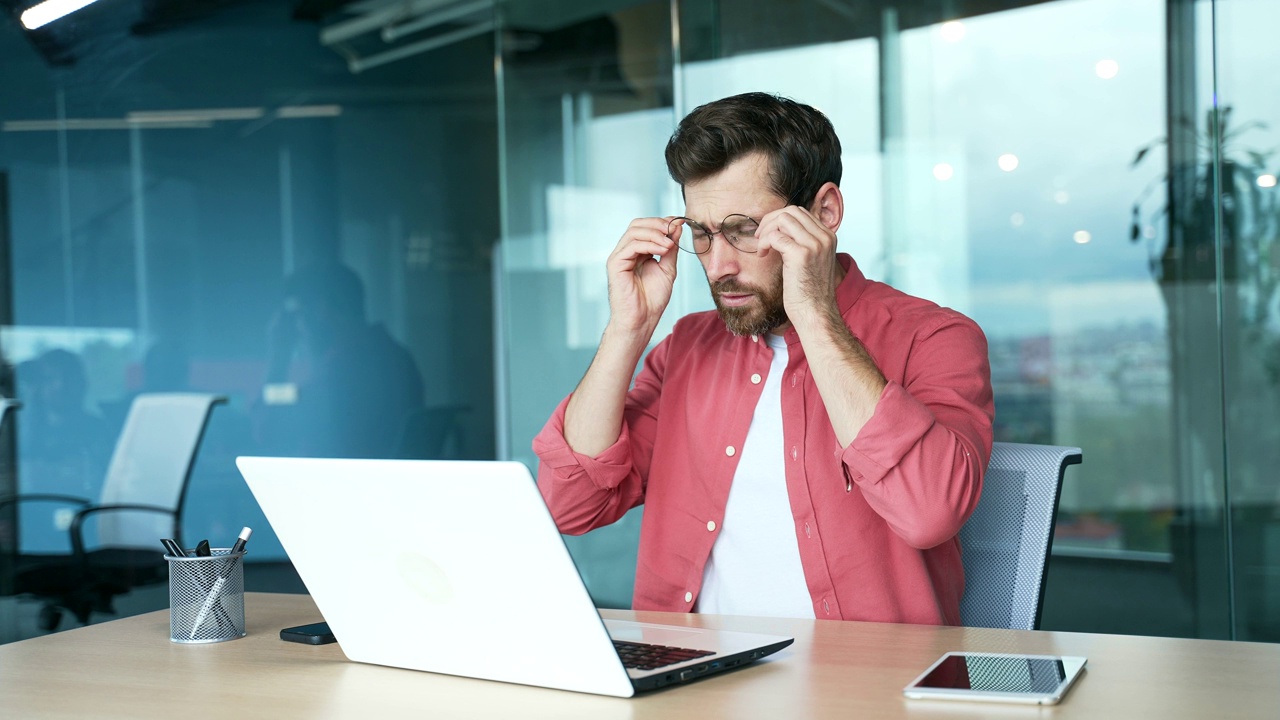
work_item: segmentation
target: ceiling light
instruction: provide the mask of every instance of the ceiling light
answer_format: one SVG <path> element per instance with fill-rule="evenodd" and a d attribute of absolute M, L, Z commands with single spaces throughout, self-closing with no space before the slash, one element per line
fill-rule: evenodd
<path fill-rule="evenodd" d="M 28 9 L 21 14 L 20 19 L 24 27 L 29 30 L 34 30 L 61 18 L 90 4 L 96 0 L 47 0 Z"/>
<path fill-rule="evenodd" d="M 261 108 L 214 108 L 212 109 L 190 109 L 167 111 L 136 111 L 128 113 L 127 118 L 130 122 L 141 123 L 185 121 L 214 121 L 237 120 L 254 120 L 263 117 L 266 112 Z"/>
<path fill-rule="evenodd" d="M 179 120 L 161 121 L 142 123 L 116 118 L 70 119 L 62 120 L 41 120 L 7 121 L 0 124 L 0 131 L 7 132 L 74 131 L 96 131 L 142 129 L 202 129 L 212 127 L 212 122 L 187 118 Z"/>
<path fill-rule="evenodd" d="M 964 24 L 959 21 L 949 21 L 940 25 L 940 32 L 944 40 L 954 43 L 958 42 L 964 38 L 966 31 Z"/>
<path fill-rule="evenodd" d="M 291 119 L 325 117 L 335 117 L 341 115 L 343 108 L 339 105 L 298 105 L 296 106 L 281 106 L 276 111 L 276 116 L 281 119 Z"/>

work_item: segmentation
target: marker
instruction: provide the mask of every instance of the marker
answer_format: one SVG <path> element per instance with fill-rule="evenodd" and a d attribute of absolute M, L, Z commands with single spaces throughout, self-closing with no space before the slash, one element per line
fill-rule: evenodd
<path fill-rule="evenodd" d="M 248 539 L 252 536 L 252 530 L 248 527 L 244 527 L 232 547 L 230 552 L 231 556 L 237 554 L 243 551 Z"/>
<path fill-rule="evenodd" d="M 188 556 L 174 539 L 162 538 L 161 542 L 170 556 L 180 558 Z"/>
<path fill-rule="evenodd" d="M 211 588 L 199 612 L 190 632 L 189 639 L 194 639 L 197 631 L 214 606 L 219 600 L 219 593 L 229 577 L 232 569 L 237 558 L 232 557 L 225 564 L 222 572 Z M 244 527 L 234 544 L 229 554 L 234 555 L 243 551 L 253 531 L 248 527 Z"/>

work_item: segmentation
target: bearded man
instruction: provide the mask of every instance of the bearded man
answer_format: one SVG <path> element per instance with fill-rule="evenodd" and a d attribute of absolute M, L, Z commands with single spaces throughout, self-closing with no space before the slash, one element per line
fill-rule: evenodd
<path fill-rule="evenodd" d="M 613 522 L 643 502 L 633 609 L 957 625 L 964 582 L 958 531 L 977 505 L 992 441 L 993 403 L 986 340 L 978 325 L 959 313 L 866 279 L 851 256 L 835 251 L 844 211 L 840 143 L 828 118 L 810 106 L 764 93 L 747 93 L 702 105 L 682 120 L 666 147 L 667 168 L 684 193 L 685 216 L 633 220 L 607 261 L 610 317 L 594 359 L 575 391 L 561 403 L 533 443 L 540 462 L 538 485 L 562 533 L 579 534 Z M 682 251 L 701 261 L 717 310 L 683 316 L 649 354 L 632 387 L 631 379 L 669 301 Z"/>

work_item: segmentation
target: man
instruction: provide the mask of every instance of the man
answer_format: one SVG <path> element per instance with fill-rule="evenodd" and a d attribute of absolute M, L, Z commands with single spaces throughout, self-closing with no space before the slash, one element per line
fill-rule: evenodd
<path fill-rule="evenodd" d="M 992 440 L 993 405 L 985 337 L 975 323 L 958 313 L 864 278 L 853 259 L 834 250 L 844 211 L 839 142 L 828 119 L 812 107 L 762 93 L 748 93 L 700 106 L 682 121 L 665 149 L 669 173 L 683 188 L 687 217 L 634 219 L 608 260 L 610 318 L 590 369 L 533 442 L 540 459 L 539 486 L 562 532 L 580 534 L 613 521 L 644 502 L 634 601 L 636 609 L 958 625 L 964 582 L 957 532 L 976 506 Z M 648 355 L 632 389 L 627 386 L 671 295 L 680 247 L 697 255 L 707 276 L 717 311 L 689 314 Z"/>
<path fill-rule="evenodd" d="M 321 262 L 301 268 L 287 280 L 285 302 L 269 325 L 268 371 L 262 401 L 257 410 L 257 434 L 264 451 L 279 454 L 315 457 L 381 458 L 399 457 L 407 422 L 423 407 L 424 387 L 419 369 L 409 350 L 393 338 L 382 325 L 366 321 L 364 284 L 348 266 L 333 262 Z"/>

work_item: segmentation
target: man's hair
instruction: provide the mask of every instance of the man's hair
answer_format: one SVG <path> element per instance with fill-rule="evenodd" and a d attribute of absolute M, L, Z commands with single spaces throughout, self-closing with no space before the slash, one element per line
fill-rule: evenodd
<path fill-rule="evenodd" d="M 335 261 L 322 261 L 302 267 L 287 279 L 285 285 L 285 298 L 293 298 L 299 303 L 321 313 L 331 316 L 340 316 L 363 320 L 365 316 L 365 295 L 363 283 L 351 268 Z"/>
<path fill-rule="evenodd" d="M 841 147 L 832 125 L 826 116 L 813 107 L 771 94 L 751 92 L 725 98 L 699 106 L 682 120 L 666 146 L 665 157 L 670 175 L 683 189 L 687 183 L 702 180 L 718 173 L 737 160 L 753 152 L 763 153 L 768 160 L 771 189 L 792 203 L 804 205 L 812 201 L 820 187 L 827 182 L 839 184 L 842 173 Z"/>

